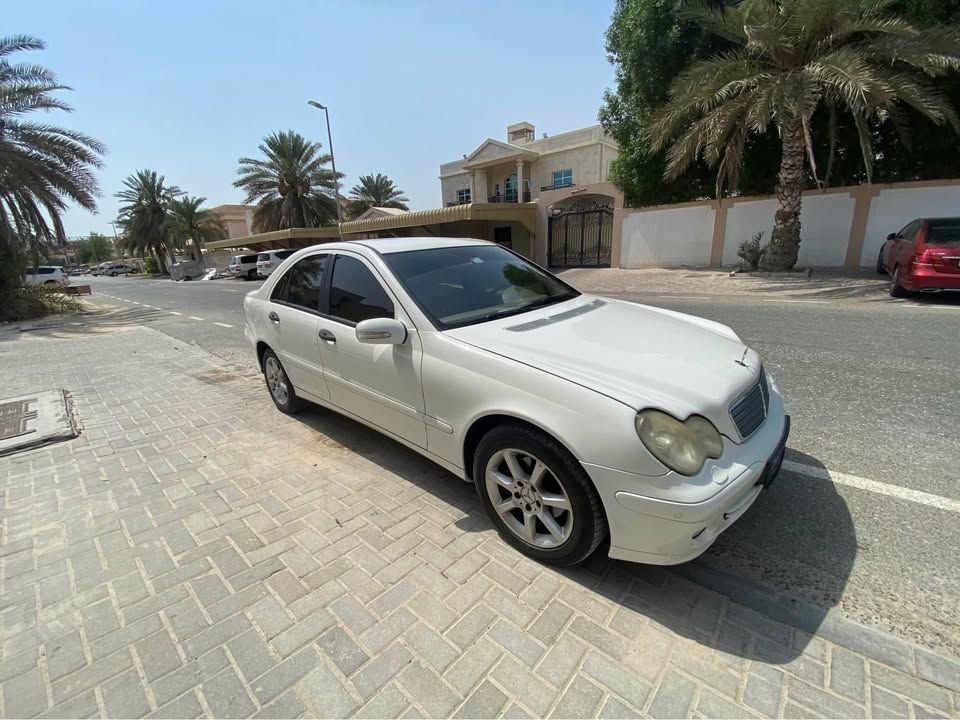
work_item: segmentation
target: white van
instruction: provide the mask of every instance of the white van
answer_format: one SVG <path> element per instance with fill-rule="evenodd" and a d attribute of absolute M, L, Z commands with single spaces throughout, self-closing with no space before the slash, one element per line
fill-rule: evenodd
<path fill-rule="evenodd" d="M 246 254 L 244 255 L 232 256 L 229 261 L 228 272 L 235 277 L 251 280 L 256 279 L 257 275 L 257 268 L 258 254 Z"/>
<path fill-rule="evenodd" d="M 276 267 L 285 259 L 294 253 L 294 250 L 274 250 L 268 252 L 260 253 L 256 264 L 257 268 L 257 274 L 261 277 L 268 277 Z"/>
<path fill-rule="evenodd" d="M 37 269 L 31 266 L 26 269 L 24 273 L 24 286 L 37 286 L 62 287 L 69 284 L 69 279 L 62 267 L 56 266 L 39 266 Z"/>

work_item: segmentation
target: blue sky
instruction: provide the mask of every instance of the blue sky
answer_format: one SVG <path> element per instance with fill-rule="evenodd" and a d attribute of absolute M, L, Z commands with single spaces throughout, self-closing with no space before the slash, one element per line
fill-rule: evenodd
<path fill-rule="evenodd" d="M 414 210 L 439 206 L 438 165 L 472 151 L 486 137 L 504 139 L 506 125 L 526 119 L 550 135 L 595 123 L 603 91 L 614 80 L 603 46 L 614 0 L 533 0 L 529 2 L 361 1 L 348 2 L 135 0 L 121 1 L 4 0 L 4 34 L 25 33 L 41 37 L 49 45 L 45 52 L 20 55 L 48 66 L 75 90 L 64 95 L 76 112 L 39 118 L 87 132 L 107 144 L 109 152 L 100 175 L 102 195 L 98 216 L 73 207 L 65 217 L 67 233 L 79 236 L 93 230 L 108 233 L 118 205 L 113 195 L 125 177 L 137 168 L 153 168 L 190 193 L 207 197 L 210 205 L 243 201 L 233 184 L 239 156 L 256 154 L 261 137 L 274 130 L 293 129 L 327 145 L 322 112 L 306 106 L 310 97 L 330 106 L 336 160 L 348 190 L 361 174 L 385 172 L 406 191 Z"/>

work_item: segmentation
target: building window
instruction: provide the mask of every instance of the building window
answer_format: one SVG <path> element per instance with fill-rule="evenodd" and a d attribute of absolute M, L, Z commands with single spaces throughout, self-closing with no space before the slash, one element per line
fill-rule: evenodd
<path fill-rule="evenodd" d="M 559 188 L 571 186 L 573 185 L 572 174 L 572 169 L 565 169 L 556 171 L 552 172 L 553 186 L 555 188 Z"/>
<path fill-rule="evenodd" d="M 471 203 L 471 191 L 468 187 L 467 189 L 457 189 L 457 200 L 458 204 L 467 204 Z"/>

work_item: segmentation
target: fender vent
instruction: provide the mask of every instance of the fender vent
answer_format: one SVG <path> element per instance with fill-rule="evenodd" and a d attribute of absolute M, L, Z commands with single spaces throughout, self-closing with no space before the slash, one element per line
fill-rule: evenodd
<path fill-rule="evenodd" d="M 515 332 L 523 332 L 536 329 L 543 327 L 591 312 L 607 304 L 607 301 L 598 298 L 591 302 L 581 306 L 559 313 L 525 323 L 511 326 L 504 329 Z"/>

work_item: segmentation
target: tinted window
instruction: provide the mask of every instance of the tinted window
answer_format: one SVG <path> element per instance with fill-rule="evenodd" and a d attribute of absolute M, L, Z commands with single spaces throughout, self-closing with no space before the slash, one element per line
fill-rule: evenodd
<path fill-rule="evenodd" d="M 328 255 L 315 255 L 303 259 L 298 262 L 286 272 L 280 282 L 275 286 L 271 299 L 277 300 L 311 310 L 319 312 L 320 308 L 320 292 L 323 281 L 323 276 L 327 262 Z"/>
<path fill-rule="evenodd" d="M 281 260 L 291 256 L 295 251 L 293 250 L 282 250 L 274 253 L 277 259 Z"/>
<path fill-rule="evenodd" d="M 392 302 L 379 282 L 372 273 L 360 260 L 340 254 L 336 259 L 331 282 L 330 315 L 347 321 L 356 323 L 366 319 L 385 317 L 394 317 L 394 308 Z"/>
<path fill-rule="evenodd" d="M 56 270 L 56 268 L 48 267 L 40 267 L 39 269 L 39 273 L 42 274 L 53 274 Z"/>
<path fill-rule="evenodd" d="M 244 263 L 255 263 L 258 257 L 256 254 L 254 254 L 241 256 L 241 261 Z"/>
<path fill-rule="evenodd" d="M 914 221 L 904 228 L 900 233 L 904 239 L 910 241 L 914 240 L 921 225 L 921 221 Z"/>
<path fill-rule="evenodd" d="M 534 266 L 500 246 L 492 245 L 458 246 L 412 251 L 388 253 L 383 256 L 394 274 L 421 307 L 441 329 L 459 327 L 520 313 L 575 298 L 580 294 L 558 278 Z"/>
<path fill-rule="evenodd" d="M 929 222 L 925 242 L 929 244 L 938 245 L 960 245 L 960 219 L 952 219 L 948 220 L 934 220 Z"/>
<path fill-rule="evenodd" d="M 270 260 L 270 256 L 269 253 L 264 253 L 257 256 L 258 261 L 266 261 Z"/>

